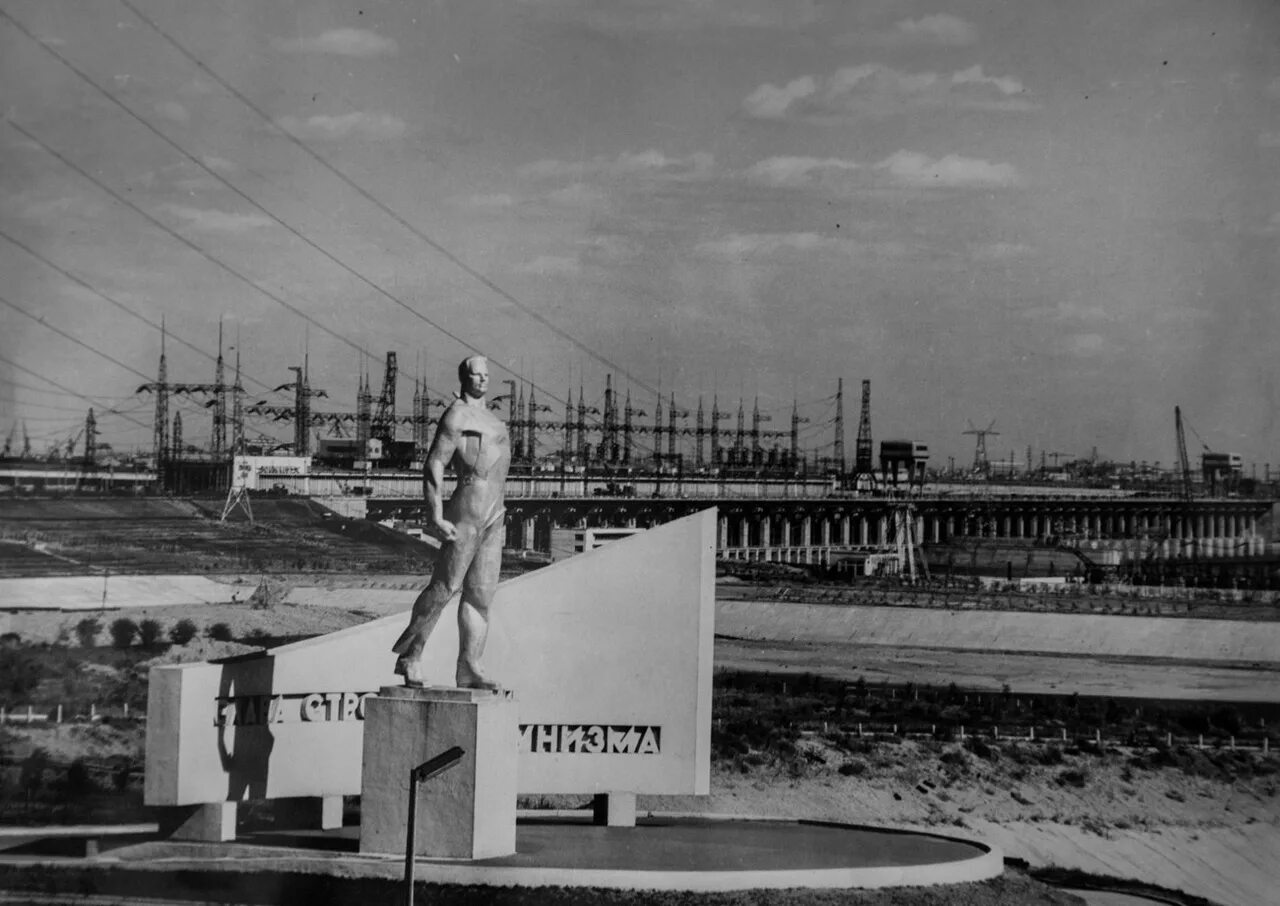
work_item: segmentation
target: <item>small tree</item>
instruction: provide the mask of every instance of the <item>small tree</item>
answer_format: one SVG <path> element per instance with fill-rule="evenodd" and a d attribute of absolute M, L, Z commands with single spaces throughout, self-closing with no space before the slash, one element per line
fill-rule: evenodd
<path fill-rule="evenodd" d="M 91 775 L 84 758 L 76 758 L 68 768 L 65 780 L 65 787 L 67 794 L 73 798 L 80 798 L 96 791 L 97 785 Z"/>
<path fill-rule="evenodd" d="M 48 754 L 44 749 L 36 748 L 30 754 L 21 764 L 19 783 L 24 793 L 28 806 L 45 785 L 45 773 L 49 765 L 50 760 Z"/>
<path fill-rule="evenodd" d="M 162 625 L 157 621 L 153 619 L 144 619 L 139 624 L 138 629 L 140 645 L 145 648 L 149 648 L 155 645 L 161 636 L 163 629 Z"/>
<path fill-rule="evenodd" d="M 227 623 L 223 622 L 219 622 L 209 626 L 206 630 L 206 637 L 213 641 L 222 642 L 227 642 L 232 641 L 233 637 L 231 629 Z"/>
<path fill-rule="evenodd" d="M 119 649 L 129 648 L 139 631 L 138 623 L 129 618 L 123 617 L 117 619 L 111 623 L 109 629 L 112 639 L 113 646 Z"/>
<path fill-rule="evenodd" d="M 94 646 L 97 636 L 102 628 L 102 624 L 97 618 L 87 617 L 77 623 L 74 630 L 80 646 L 86 648 Z"/>
<path fill-rule="evenodd" d="M 181 646 L 186 644 L 192 640 L 198 634 L 198 628 L 194 622 L 188 618 L 184 618 L 172 627 L 168 634 L 170 641 L 175 645 Z"/>

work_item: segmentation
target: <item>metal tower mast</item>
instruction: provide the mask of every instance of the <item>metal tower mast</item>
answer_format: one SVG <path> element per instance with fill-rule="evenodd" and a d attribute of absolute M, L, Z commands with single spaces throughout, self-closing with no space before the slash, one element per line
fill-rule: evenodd
<path fill-rule="evenodd" d="M 604 401 L 602 449 L 602 458 L 611 463 L 616 463 L 619 457 L 619 448 L 617 436 L 617 409 L 615 397 L 612 385 L 612 375 L 607 373 Z"/>
<path fill-rule="evenodd" d="M 160 488 L 165 486 L 165 474 L 169 457 L 169 387 L 167 379 L 167 367 L 165 346 L 166 334 L 164 319 L 162 315 L 161 336 L 162 344 L 157 379 L 153 387 L 156 394 L 156 404 L 154 420 L 154 452 L 156 463 L 157 483 Z"/>
<path fill-rule="evenodd" d="M 632 405 L 630 388 L 628 388 L 625 400 L 623 430 L 623 463 L 630 467 L 632 460 L 633 420 L 634 411 Z"/>
<path fill-rule="evenodd" d="M 761 423 L 773 420 L 771 415 L 761 415 L 757 396 L 754 403 L 751 433 L 751 464 L 758 466 L 763 464 L 763 449 L 760 442 L 761 431 L 760 427 Z"/>
<path fill-rule="evenodd" d="M 514 434 L 513 460 L 522 462 L 527 456 L 526 433 L 526 407 L 523 384 L 519 385 L 518 396 L 513 382 L 513 394 L 512 399 L 515 415 L 512 421 L 512 427 Z"/>
<path fill-rule="evenodd" d="M 573 455 L 573 407 L 572 388 L 570 387 L 566 400 L 563 430 L 564 434 L 563 441 L 563 448 L 561 457 L 562 471 L 566 466 L 568 461 Z"/>
<path fill-rule="evenodd" d="M 172 429 L 171 456 L 174 459 L 179 458 L 183 451 L 183 426 L 181 412 L 174 414 Z"/>
<path fill-rule="evenodd" d="M 737 465 L 741 466 L 744 460 L 745 442 L 745 421 L 743 400 L 740 398 L 739 406 L 737 412 L 737 424 L 734 447 L 735 460 Z"/>
<path fill-rule="evenodd" d="M 586 409 L 584 388 L 580 382 L 577 410 L 576 428 L 580 461 L 585 468 L 590 459 L 585 427 Z"/>
<path fill-rule="evenodd" d="M 96 420 L 91 407 L 87 414 L 84 430 L 85 442 L 85 448 L 83 464 L 85 469 L 94 467 L 97 448 L 97 437 Z"/>
<path fill-rule="evenodd" d="M 963 434 L 972 434 L 976 436 L 975 453 L 973 467 L 974 471 L 985 474 L 989 471 L 989 464 L 985 439 L 989 436 L 999 436 L 1000 432 L 994 430 L 995 421 L 993 419 L 986 429 L 978 429 L 974 427 L 971 421 L 967 421 L 968 429 Z"/>
<path fill-rule="evenodd" d="M 653 457 L 655 469 L 660 469 L 662 453 L 662 442 L 663 426 L 662 422 L 663 406 L 660 392 L 656 398 L 653 435 L 654 439 Z"/>
<path fill-rule="evenodd" d="M 384 455 L 389 455 L 391 446 L 395 440 L 396 430 L 396 384 L 398 372 L 397 365 L 397 354 L 393 351 L 388 351 L 386 357 L 383 386 L 371 424 L 371 436 L 383 441 Z"/>
<path fill-rule="evenodd" d="M 843 377 L 838 378 L 836 401 L 835 430 L 834 452 L 835 464 L 842 476 L 846 469 L 844 432 L 843 397 Z"/>
<path fill-rule="evenodd" d="M 527 412 L 525 432 L 526 457 L 531 464 L 535 463 L 536 457 L 537 406 L 535 396 L 536 391 L 534 386 L 530 383 L 529 395 L 527 403 Z"/>
<path fill-rule="evenodd" d="M 673 462 L 676 455 L 677 438 L 678 434 L 676 426 L 676 419 L 686 417 L 687 413 L 677 409 L 674 400 L 674 392 L 671 392 L 669 399 L 668 416 L 667 455 Z"/>
<path fill-rule="evenodd" d="M 696 417 L 695 442 L 695 468 L 701 468 L 704 464 L 704 438 L 705 432 L 703 399 L 700 395 Z"/>
<path fill-rule="evenodd" d="M 713 403 L 711 416 L 710 439 L 710 456 L 712 467 L 718 467 L 720 463 L 719 425 L 722 415 L 718 409 L 718 395 L 713 395 Z"/>
<path fill-rule="evenodd" d="M 219 326 L 218 355 L 216 360 L 212 407 L 212 430 L 211 453 L 217 458 L 226 451 L 226 399 L 227 387 L 225 383 L 223 348 L 223 326 L 220 319 Z"/>
<path fill-rule="evenodd" d="M 372 396 L 367 369 L 361 375 L 357 398 L 357 427 L 356 434 L 358 450 L 357 457 L 363 459 L 367 456 L 368 448 L 368 442 L 372 435 Z"/>
<path fill-rule="evenodd" d="M 232 389 L 232 455 L 243 455 L 245 451 L 244 416 L 243 399 L 244 389 L 241 382 L 241 369 L 239 343 L 237 343 L 236 354 L 234 385 Z"/>
<path fill-rule="evenodd" d="M 855 462 L 853 479 L 855 484 L 864 474 L 874 481 L 875 473 L 873 458 L 874 449 L 871 425 L 870 404 L 870 380 L 864 378 L 862 385 L 861 405 L 858 431 L 855 443 Z"/>

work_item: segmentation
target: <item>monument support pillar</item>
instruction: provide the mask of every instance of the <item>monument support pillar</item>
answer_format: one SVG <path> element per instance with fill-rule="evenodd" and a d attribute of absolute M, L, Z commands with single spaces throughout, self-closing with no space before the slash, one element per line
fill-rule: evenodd
<path fill-rule="evenodd" d="M 236 830 L 237 802 L 224 801 L 185 806 L 174 806 L 161 809 L 159 827 L 161 835 L 173 840 L 207 842 L 227 842 L 235 840 Z"/>
<path fill-rule="evenodd" d="M 366 702 L 362 765 L 360 852 L 402 853 L 406 850 L 409 807 L 406 793 L 410 771 L 455 746 L 463 750 L 462 759 L 455 767 L 418 787 L 414 839 L 416 856 L 481 860 L 515 853 L 516 773 L 519 741 L 515 700 L 511 692 L 459 688 L 387 686 Z"/>

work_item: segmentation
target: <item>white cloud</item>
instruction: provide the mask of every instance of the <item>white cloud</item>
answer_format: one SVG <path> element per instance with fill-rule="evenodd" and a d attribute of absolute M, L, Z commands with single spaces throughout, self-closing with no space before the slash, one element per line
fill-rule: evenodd
<path fill-rule="evenodd" d="M 156 105 L 156 112 L 161 116 L 173 122 L 186 125 L 190 120 L 190 115 L 183 105 L 175 101 L 164 101 Z"/>
<path fill-rule="evenodd" d="M 587 161 L 573 162 L 554 160 L 541 160 L 522 166 L 519 171 L 524 176 L 538 178 L 568 178 L 579 179 L 591 175 L 650 175 L 680 177 L 703 175 L 710 171 L 714 165 L 714 158 L 710 153 L 696 152 L 684 157 L 669 157 L 661 151 L 652 149 L 639 152 L 623 152 L 615 157 L 598 156 Z"/>
<path fill-rule="evenodd" d="M 806 75 L 790 82 L 781 88 L 767 83 L 760 86 L 743 101 L 744 110 L 749 116 L 765 119 L 782 117 L 793 103 L 813 95 L 818 90 L 814 77 Z"/>
<path fill-rule="evenodd" d="M 1267 148 L 1280 148 L 1280 131 L 1270 131 L 1259 134 L 1258 143 L 1260 147 Z"/>
<path fill-rule="evenodd" d="M 243 232 L 273 224 L 272 220 L 260 214 L 241 214 L 213 209 L 204 209 L 170 203 L 162 206 L 164 210 L 185 221 L 194 228 L 219 232 Z"/>
<path fill-rule="evenodd" d="M 586 3 L 586 22 L 590 27 L 609 32 L 662 31 L 679 31 L 712 28 L 718 29 L 735 28 L 792 30 L 805 27 L 818 21 L 823 14 L 818 0 L 682 0 L 622 0 L 611 4 Z M 526 4 L 551 14 L 556 14 L 556 3 Z M 577 18 L 578 3 L 564 6 Z"/>
<path fill-rule="evenodd" d="M 400 137 L 407 131 L 404 121 L 390 114 L 355 111 L 351 113 L 334 116 L 324 115 L 315 115 L 304 119 L 299 117 L 288 115 L 279 119 L 278 124 L 287 131 L 299 138 L 336 139 L 354 136 L 375 140 L 395 139 Z"/>
<path fill-rule="evenodd" d="M 273 39 L 272 44 L 277 50 L 287 53 L 315 53 L 354 57 L 371 57 L 396 54 L 398 50 L 397 42 L 365 29 L 342 28 L 326 31 L 317 36 L 286 39 Z"/>
<path fill-rule="evenodd" d="M 1015 186 L 1020 183 L 1020 177 L 1012 164 L 994 163 L 979 159 L 950 155 L 935 159 L 918 152 L 900 150 L 874 166 L 886 172 L 898 183 L 918 187 L 985 187 L 989 188 Z"/>
<path fill-rule="evenodd" d="M 799 156 L 778 156 L 762 160 L 749 167 L 745 172 L 746 177 L 752 181 L 781 186 L 795 186 L 809 184 L 827 176 L 848 174 L 860 167 L 855 161 L 832 158 L 823 159 Z"/>
<path fill-rule="evenodd" d="M 897 22 L 888 37 L 892 43 L 925 43 L 958 46 L 973 44 L 977 39 L 977 32 L 973 25 L 958 17 L 948 14 L 935 14 L 924 16 L 918 19 L 905 19 Z"/>
<path fill-rule="evenodd" d="M 989 76 L 985 74 L 981 65 L 975 65 L 967 69 L 954 73 L 951 78 L 953 85 L 973 84 L 980 85 L 988 84 L 994 86 L 1002 95 L 1013 95 L 1022 93 L 1024 89 L 1023 83 L 1014 78 Z"/>
<path fill-rule="evenodd" d="M 768 83 L 755 89 L 743 102 L 744 113 L 755 118 L 774 119 L 789 117 L 824 119 L 844 118 L 856 114 L 883 115 L 897 113 L 909 108 L 944 108 L 1002 111 L 1021 111 L 1033 109 L 1036 105 L 1025 97 L 1026 91 L 1021 81 L 1013 77 L 988 75 L 981 65 L 975 65 L 946 76 L 935 72 L 905 72 L 877 62 L 840 68 L 827 76 L 806 75 L 791 81 L 783 88 Z"/>
<path fill-rule="evenodd" d="M 542 276 L 561 276 L 577 274 L 580 270 L 580 265 L 576 259 L 560 256 L 541 255 L 530 261 L 517 266 L 517 272 L 527 274 Z"/>

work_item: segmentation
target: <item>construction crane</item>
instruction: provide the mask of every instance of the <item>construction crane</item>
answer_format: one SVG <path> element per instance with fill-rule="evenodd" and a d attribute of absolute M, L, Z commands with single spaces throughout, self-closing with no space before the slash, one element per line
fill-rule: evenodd
<path fill-rule="evenodd" d="M 995 420 L 993 419 L 985 429 L 977 429 L 971 421 L 967 421 L 968 428 L 962 434 L 976 436 L 976 442 L 973 469 L 976 473 L 985 474 L 989 471 L 989 464 L 986 446 L 986 437 L 991 436 L 999 436 L 1000 432 L 994 430 Z"/>

